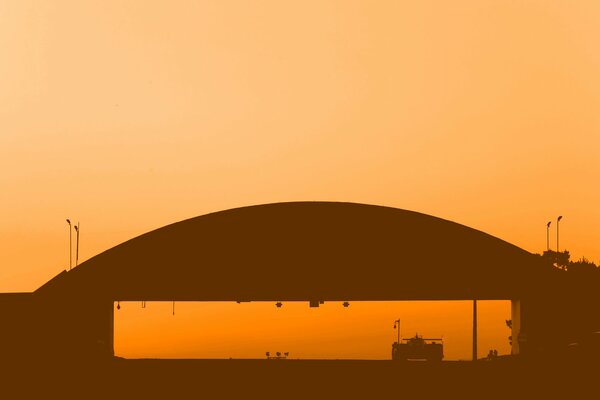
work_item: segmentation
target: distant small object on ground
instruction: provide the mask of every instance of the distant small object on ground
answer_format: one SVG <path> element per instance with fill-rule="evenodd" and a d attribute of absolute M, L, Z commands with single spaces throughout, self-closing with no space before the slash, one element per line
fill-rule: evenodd
<path fill-rule="evenodd" d="M 414 337 L 407 339 L 401 339 L 400 342 L 394 342 L 392 346 L 392 360 L 401 361 L 414 360 L 441 361 L 443 358 L 443 339 L 439 338 L 424 338 L 416 333 Z"/>
<path fill-rule="evenodd" d="M 269 359 L 279 360 L 282 359 L 287 359 L 289 355 L 289 352 L 283 352 L 285 353 L 278 352 L 274 353 L 276 354 L 272 356 L 270 352 L 266 352 L 266 358 Z"/>

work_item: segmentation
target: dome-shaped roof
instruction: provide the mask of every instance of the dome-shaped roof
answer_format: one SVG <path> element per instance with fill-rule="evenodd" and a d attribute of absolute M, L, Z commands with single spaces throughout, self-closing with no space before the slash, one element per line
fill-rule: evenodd
<path fill-rule="evenodd" d="M 78 292 L 106 296 L 114 300 L 222 300 L 226 301 L 269 300 L 381 300 L 498 298 L 505 299 L 517 296 L 527 275 L 536 269 L 536 261 L 531 253 L 480 231 L 452 222 L 420 213 L 387 207 L 350 203 L 326 202 L 291 202 L 244 207 L 208 214 L 169 225 L 127 241 L 92 258 L 65 275 L 64 283 Z"/>

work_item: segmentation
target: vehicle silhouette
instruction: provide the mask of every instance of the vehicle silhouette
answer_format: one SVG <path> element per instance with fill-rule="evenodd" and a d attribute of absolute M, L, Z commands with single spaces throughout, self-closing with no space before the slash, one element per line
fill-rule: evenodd
<path fill-rule="evenodd" d="M 424 338 L 416 333 L 414 337 L 407 339 L 403 339 L 399 342 L 394 342 L 392 345 L 392 360 L 401 361 L 414 360 L 441 361 L 443 358 L 443 342 L 441 338 Z"/>

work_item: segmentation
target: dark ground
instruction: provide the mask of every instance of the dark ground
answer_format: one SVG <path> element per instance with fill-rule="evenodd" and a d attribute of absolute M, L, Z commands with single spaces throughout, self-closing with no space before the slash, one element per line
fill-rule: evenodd
<path fill-rule="evenodd" d="M 410 362 L 402 364 L 390 361 L 323 360 L 137 360 L 114 359 L 110 362 L 92 367 L 79 363 L 60 364 L 23 363 L 3 369 L 1 377 L 0 399 L 21 398 L 81 399 L 96 398 L 108 399 L 119 398 L 139 399 L 152 398 L 205 398 L 209 399 L 300 398 L 317 399 L 374 398 L 391 399 L 408 398 L 431 399 L 542 398 L 597 398 L 600 386 L 599 363 L 568 363 L 544 362 L 528 363 L 516 360 L 501 360 L 489 362 Z"/>

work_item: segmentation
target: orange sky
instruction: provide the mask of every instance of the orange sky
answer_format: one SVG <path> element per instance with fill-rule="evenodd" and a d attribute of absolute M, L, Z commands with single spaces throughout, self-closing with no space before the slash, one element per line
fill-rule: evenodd
<path fill-rule="evenodd" d="M 539 253 L 545 247 L 545 223 L 562 213 L 561 244 L 574 254 L 600 261 L 600 190 L 598 186 L 600 138 L 600 4 L 596 1 L 305 1 L 299 2 L 265 1 L 105 1 L 101 2 L 4 0 L 0 7 L 0 291 L 32 291 L 68 265 L 68 217 L 82 223 L 81 259 L 86 259 L 133 236 L 175 221 L 218 210 L 250 204 L 295 200 L 336 200 L 380 204 L 419 211 L 463 223 Z M 357 315 L 354 325 L 359 330 L 366 320 Z M 382 306 L 364 305 L 374 313 Z M 506 340 L 502 327 L 497 340 Z M 223 315 L 235 315 L 223 308 Z"/>

